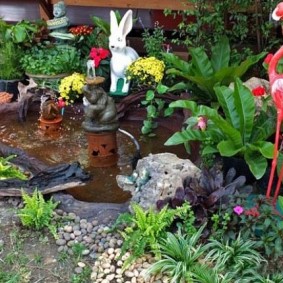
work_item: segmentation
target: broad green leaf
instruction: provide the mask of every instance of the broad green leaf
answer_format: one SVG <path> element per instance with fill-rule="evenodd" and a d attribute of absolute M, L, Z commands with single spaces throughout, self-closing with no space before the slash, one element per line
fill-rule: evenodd
<path fill-rule="evenodd" d="M 266 158 L 272 159 L 273 158 L 274 150 L 274 144 L 270 142 L 264 141 L 260 141 L 252 144 L 252 146 L 256 147 L 259 152 Z"/>
<path fill-rule="evenodd" d="M 237 112 L 235 105 L 235 101 L 232 89 L 228 87 L 224 86 L 219 86 L 219 85 L 215 87 L 214 88 L 218 101 L 222 108 L 226 119 L 228 121 L 238 130 L 239 130 L 240 126 L 240 122 L 238 113 Z"/>
<path fill-rule="evenodd" d="M 268 163 L 265 157 L 263 157 L 259 151 L 250 150 L 250 149 L 248 146 L 245 152 L 244 157 L 244 158 L 248 165 L 250 170 L 255 177 L 257 179 L 259 179 L 263 176 L 266 171 Z"/>
<path fill-rule="evenodd" d="M 154 91 L 152 90 L 148 90 L 146 93 L 146 100 L 149 101 L 153 100 L 155 96 Z"/>
<path fill-rule="evenodd" d="M 242 147 L 236 147 L 234 143 L 232 141 L 228 140 L 225 140 L 218 143 L 217 147 L 221 156 L 224 156 L 229 157 L 237 155 L 242 149 Z"/>
<path fill-rule="evenodd" d="M 173 108 L 166 108 L 164 111 L 164 116 L 167 117 L 172 115 L 174 111 Z"/>
<path fill-rule="evenodd" d="M 225 67 L 228 67 L 230 59 L 230 54 L 231 52 L 228 38 L 226 37 L 222 37 L 214 47 L 212 48 L 211 63 L 214 70 L 216 72 L 221 69 Z"/>
<path fill-rule="evenodd" d="M 172 92 L 178 90 L 186 90 L 186 91 L 190 89 L 190 84 L 188 83 L 180 82 L 172 86 L 168 89 L 168 92 Z"/>
<path fill-rule="evenodd" d="M 265 57 L 267 53 L 266 52 L 262 52 L 259 54 L 250 56 L 238 66 L 235 69 L 235 77 L 240 77 L 244 74 L 245 74 L 248 69 L 253 65 L 255 64 L 260 60 Z"/>
<path fill-rule="evenodd" d="M 155 118 L 157 113 L 156 112 L 156 107 L 154 105 L 150 105 L 148 106 L 147 107 L 147 115 L 152 118 Z"/>
<path fill-rule="evenodd" d="M 234 89 L 234 93 L 235 107 L 236 107 L 240 122 L 240 127 L 239 129 L 242 134 L 243 143 L 246 144 L 245 143 L 249 142 L 251 135 L 254 121 L 255 111 L 255 105 L 254 98 L 250 90 L 245 86 L 243 84 L 240 80 L 241 79 L 236 79 Z"/>
<path fill-rule="evenodd" d="M 215 147 L 208 145 L 209 146 L 205 146 L 202 151 L 202 155 L 217 153 L 220 151 Z"/>
<path fill-rule="evenodd" d="M 192 64 L 185 61 L 178 56 L 172 53 L 167 53 L 163 52 L 162 55 L 165 61 L 175 68 L 176 69 L 183 72 L 183 73 L 188 75 L 191 74 L 192 74 L 191 67 L 192 69 Z"/>
<path fill-rule="evenodd" d="M 159 84 L 158 85 L 156 89 L 158 93 L 159 94 L 163 94 L 167 92 L 168 90 L 170 88 L 165 85 Z"/>
<path fill-rule="evenodd" d="M 184 143 L 188 141 L 192 141 L 194 140 L 199 141 L 203 141 L 207 139 L 208 137 L 208 135 L 206 131 L 192 130 L 186 131 L 188 130 L 183 130 L 185 131 L 177 132 L 170 137 L 165 143 L 166 146 L 172 145 L 176 145 Z"/>
<path fill-rule="evenodd" d="M 213 75 L 213 69 L 210 61 L 208 57 L 203 48 L 199 47 L 195 48 L 189 48 L 189 52 L 192 58 L 192 66 L 194 74 L 197 76 L 209 77 Z"/>
<path fill-rule="evenodd" d="M 251 135 L 250 142 L 252 143 L 258 141 L 266 140 L 274 134 L 276 129 L 275 124 L 276 126 L 276 120 L 277 114 L 275 109 L 271 108 L 267 109 L 268 113 L 266 113 L 263 111 L 261 111 L 254 121 L 253 129 Z"/>

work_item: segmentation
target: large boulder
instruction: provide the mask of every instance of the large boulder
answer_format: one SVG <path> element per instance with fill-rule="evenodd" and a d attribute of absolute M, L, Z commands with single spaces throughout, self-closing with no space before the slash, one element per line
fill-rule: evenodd
<path fill-rule="evenodd" d="M 144 209 L 155 208 L 158 200 L 173 196 L 178 187 L 183 187 L 183 181 L 186 177 L 199 178 L 200 174 L 200 169 L 195 166 L 190 160 L 178 158 L 175 154 L 169 153 L 161 153 L 159 154 L 152 154 L 138 161 L 136 169 L 131 176 L 118 175 L 116 178 L 119 187 L 126 191 L 130 191 L 132 195 L 132 201 L 140 204 Z"/>

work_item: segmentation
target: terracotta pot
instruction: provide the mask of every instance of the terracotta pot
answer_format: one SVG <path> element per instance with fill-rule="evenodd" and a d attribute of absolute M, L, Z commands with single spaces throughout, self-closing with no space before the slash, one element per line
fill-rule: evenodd
<path fill-rule="evenodd" d="M 99 133 L 87 132 L 86 133 L 88 144 L 88 150 L 90 162 L 90 165 L 94 167 L 107 167 L 116 165 L 118 160 L 118 153 L 116 135 L 116 131 L 114 132 L 103 132 Z"/>
<path fill-rule="evenodd" d="M 41 117 L 39 119 L 39 126 L 40 130 L 44 131 L 46 133 L 53 133 L 59 131 L 59 130 L 61 126 L 62 120 L 62 116 L 60 115 L 55 118 L 56 119 L 51 120 L 47 120 Z"/>

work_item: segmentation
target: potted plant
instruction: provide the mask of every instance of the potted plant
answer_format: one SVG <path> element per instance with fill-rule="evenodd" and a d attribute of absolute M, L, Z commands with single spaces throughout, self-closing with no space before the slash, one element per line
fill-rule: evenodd
<path fill-rule="evenodd" d="M 23 68 L 27 76 L 31 77 L 37 82 L 39 86 L 48 87 L 58 90 L 58 84 L 60 79 L 74 72 L 79 72 L 82 70 L 83 66 L 79 51 L 75 48 L 71 46 L 64 44 L 61 45 L 48 42 L 43 42 L 45 43 L 40 43 L 34 46 L 24 54 L 20 61 L 21 65 Z"/>
<path fill-rule="evenodd" d="M 21 21 L 14 25 L 7 24 L 4 20 L 0 19 L 0 90 L 16 94 L 18 93 L 17 86 L 18 82 L 23 79 L 24 75 L 24 70 L 19 62 L 24 53 L 25 48 L 29 46 L 40 25 L 38 24 L 34 24 L 28 21 Z"/>

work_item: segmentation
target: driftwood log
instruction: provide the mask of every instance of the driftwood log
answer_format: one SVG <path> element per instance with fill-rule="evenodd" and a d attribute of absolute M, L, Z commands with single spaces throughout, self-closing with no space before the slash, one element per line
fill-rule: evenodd
<path fill-rule="evenodd" d="M 54 200 L 60 203 L 59 208 L 68 213 L 71 212 L 76 214 L 76 215 L 89 220 L 95 218 L 99 224 L 106 224 L 113 221 L 117 218 L 119 214 L 124 212 L 128 212 L 129 202 L 121 203 L 94 203 L 81 201 L 77 200 L 71 195 L 62 193 L 63 192 L 59 192 L 52 195 Z"/>
<path fill-rule="evenodd" d="M 25 181 L 16 179 L 0 180 L 0 196 L 21 196 L 21 189 L 28 193 L 32 193 L 35 188 L 36 188 L 44 194 L 48 194 L 84 185 L 86 181 L 90 179 L 89 173 L 84 172 L 79 163 L 75 162 L 71 164 L 62 164 L 51 167 L 46 166 L 40 161 L 26 154 L 23 150 L 7 146 L 6 144 L 0 143 L 0 156 L 6 157 L 10 155 L 16 155 L 16 157 L 11 161 L 16 165 L 25 169 L 23 170 L 29 171 L 33 176 L 29 179 Z"/>

